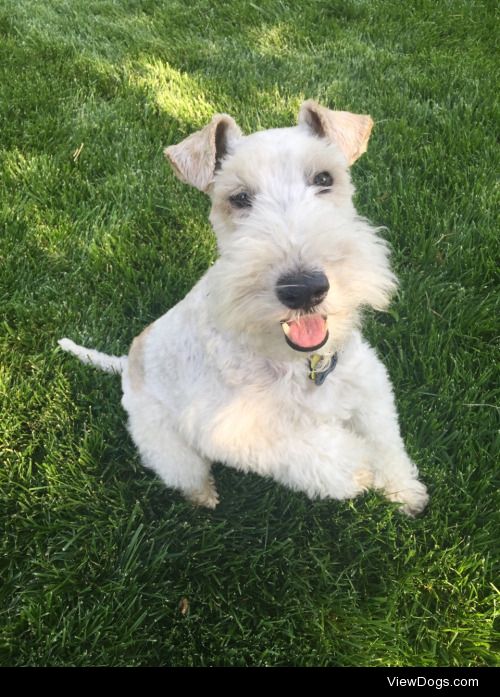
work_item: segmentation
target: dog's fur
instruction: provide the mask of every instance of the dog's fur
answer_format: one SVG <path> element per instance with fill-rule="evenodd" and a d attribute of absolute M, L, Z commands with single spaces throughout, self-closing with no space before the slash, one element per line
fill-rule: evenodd
<path fill-rule="evenodd" d="M 122 373 L 123 405 L 129 416 L 129 430 L 145 465 L 155 471 L 169 487 L 176 488 L 196 504 L 214 507 L 219 499 L 210 473 L 211 461 L 268 476 L 311 497 L 352 498 L 371 487 L 381 490 L 409 516 L 419 512 L 427 505 L 427 493 L 401 439 L 391 385 L 386 370 L 359 332 L 360 310 L 366 306 L 384 310 L 397 283 L 389 267 L 387 245 L 355 210 L 349 166 L 365 151 L 372 126 L 370 117 L 329 110 L 310 100 L 301 106 L 297 127 L 268 130 L 244 136 L 231 117 L 217 114 L 207 127 L 164 151 L 178 177 L 210 195 L 212 202 L 211 218 L 221 256 L 186 297 L 134 339 L 128 357 L 110 357 L 61 339 L 62 348 L 103 369 Z M 288 344 L 282 322 L 305 327 L 312 313 L 327 318 L 328 338 L 318 353 L 328 365 L 335 352 L 339 363 L 320 386 L 310 379 L 308 359 L 315 351 Z M 298 270 L 325 274 L 330 288 L 318 306 L 293 310 L 283 304 L 276 293 L 281 279 Z M 324 188 L 315 184 L 317 173 L 330 173 L 334 183 Z M 235 195 L 247 195 L 243 206 L 235 205 Z"/>

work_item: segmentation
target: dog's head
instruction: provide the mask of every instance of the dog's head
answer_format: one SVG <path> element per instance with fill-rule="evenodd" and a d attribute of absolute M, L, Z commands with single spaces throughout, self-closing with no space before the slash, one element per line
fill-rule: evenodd
<path fill-rule="evenodd" d="M 209 124 L 180 143 L 166 148 L 165 153 L 178 177 L 210 195 L 212 202 L 210 219 L 217 236 L 220 257 L 210 272 L 213 320 L 227 330 L 245 334 L 255 348 L 283 357 L 292 357 L 294 351 L 310 352 L 325 346 L 325 350 L 337 350 L 356 324 L 362 307 L 385 308 L 395 287 L 395 279 L 389 267 L 387 246 L 368 223 L 357 215 L 352 200 L 354 190 L 348 169 L 366 149 L 373 122 L 369 116 L 329 110 L 312 101 L 305 101 L 300 108 L 297 127 L 265 130 L 245 137 L 229 115 L 216 115 Z"/>

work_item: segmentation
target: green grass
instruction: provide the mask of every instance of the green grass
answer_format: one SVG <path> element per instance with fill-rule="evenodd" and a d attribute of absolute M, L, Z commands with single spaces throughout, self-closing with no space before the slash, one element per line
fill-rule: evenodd
<path fill-rule="evenodd" d="M 0 488 L 1 510 L 0 660 L 3 665 L 190 665 L 469 666 L 498 664 L 499 649 L 494 566 L 499 553 L 498 444 L 495 326 L 497 322 L 498 194 L 494 187 L 499 165 L 495 45 L 499 32 L 494 2 L 367 0 L 228 2 L 213 0 L 92 0 L 3 0 L 0 5 L 0 251 L 1 353 Z M 370 113 L 377 122 L 369 149 L 354 169 L 359 211 L 386 227 L 402 289 L 388 314 L 368 317 L 366 330 L 388 367 L 394 382 L 405 440 L 431 492 L 430 509 L 418 520 L 405 519 L 375 493 L 351 502 L 314 502 L 264 479 L 215 467 L 222 502 L 214 513 L 193 509 L 142 468 L 125 429 L 118 379 L 87 369 L 55 349 L 62 335 L 111 352 L 123 353 L 140 329 L 180 300 L 215 258 L 215 245 L 207 220 L 208 200 L 176 180 L 162 159 L 162 148 L 204 124 L 216 110 L 230 112 L 245 130 L 293 124 L 301 100 L 308 96 L 342 109 Z"/>

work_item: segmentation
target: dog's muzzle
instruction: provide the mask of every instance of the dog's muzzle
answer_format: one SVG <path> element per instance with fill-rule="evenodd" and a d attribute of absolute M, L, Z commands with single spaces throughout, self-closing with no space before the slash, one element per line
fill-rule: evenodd
<path fill-rule="evenodd" d="M 326 275 L 320 271 L 299 272 L 282 275 L 278 280 L 276 287 L 276 294 L 281 303 L 290 309 L 304 312 L 296 320 L 281 321 L 286 340 L 290 347 L 297 351 L 310 352 L 321 348 L 328 340 L 327 318 L 323 315 L 312 311 L 324 300 L 330 287 Z"/>

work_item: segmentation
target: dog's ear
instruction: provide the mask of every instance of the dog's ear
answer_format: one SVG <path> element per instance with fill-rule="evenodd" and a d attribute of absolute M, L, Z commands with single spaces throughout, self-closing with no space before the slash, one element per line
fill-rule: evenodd
<path fill-rule="evenodd" d="M 312 100 L 306 100 L 301 106 L 298 118 L 299 125 L 304 124 L 312 130 L 314 134 L 336 144 L 343 152 L 349 165 L 353 164 L 366 150 L 369 137 L 374 123 L 369 115 L 360 115 L 343 111 L 333 111 L 320 105 Z"/>
<path fill-rule="evenodd" d="M 202 191 L 206 192 L 213 180 L 214 173 L 227 153 L 234 141 L 241 137 L 241 131 L 233 119 L 225 114 L 216 114 L 207 126 L 189 136 L 178 144 L 165 148 L 164 155 L 170 162 L 176 175 L 180 180 L 190 184 Z"/>

